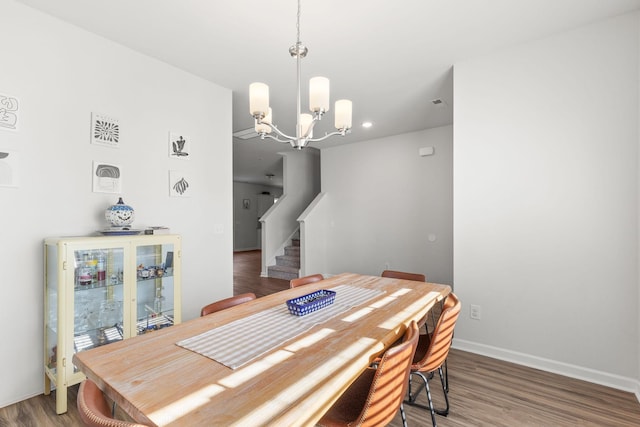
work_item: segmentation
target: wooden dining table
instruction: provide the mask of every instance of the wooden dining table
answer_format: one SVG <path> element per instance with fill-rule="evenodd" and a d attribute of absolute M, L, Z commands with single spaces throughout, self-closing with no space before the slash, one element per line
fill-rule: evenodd
<path fill-rule="evenodd" d="M 345 273 L 315 283 L 276 293 L 206 316 L 190 320 L 174 326 L 75 354 L 72 362 L 120 407 L 139 423 L 154 426 L 313 426 L 367 366 L 379 355 L 400 338 L 411 321 L 422 319 L 436 303 L 446 298 L 452 289 L 447 285 Z M 337 289 L 334 310 L 345 304 L 339 313 L 327 319 L 324 307 L 306 316 L 283 315 L 280 310 L 286 306 L 286 301 L 315 291 Z M 229 346 L 242 356 L 244 352 L 257 351 L 261 353 L 232 367 L 189 347 L 185 343 L 213 336 L 225 329 L 227 334 L 222 338 L 223 346 L 210 346 L 212 351 Z M 347 289 L 365 296 L 367 300 L 351 307 L 345 294 Z M 277 313 L 281 323 L 272 323 L 260 320 L 270 313 Z M 299 325 L 302 319 L 307 323 L 302 333 L 287 325 Z M 262 350 L 258 348 L 265 337 L 272 347 Z M 234 335 L 234 326 L 244 324 L 243 332 Z M 313 315 L 320 319 L 324 315 L 324 319 L 314 325 Z"/>

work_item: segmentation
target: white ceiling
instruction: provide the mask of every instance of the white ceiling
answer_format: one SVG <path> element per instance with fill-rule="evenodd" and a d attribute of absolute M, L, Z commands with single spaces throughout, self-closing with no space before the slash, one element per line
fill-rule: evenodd
<path fill-rule="evenodd" d="M 318 147 L 365 140 L 440 126 L 452 123 L 452 64 L 640 8 L 639 0 L 302 0 L 301 40 L 310 50 L 302 65 L 302 103 L 305 110 L 308 78 L 318 74 L 331 78 L 331 99 L 348 98 L 354 102 L 354 131 L 345 138 L 335 138 L 311 145 Z M 275 123 L 287 133 L 292 133 L 295 120 L 295 62 L 287 51 L 296 40 L 296 20 L 297 4 L 294 0 L 17 0 L 87 30 L 233 90 L 233 131 L 253 127 L 253 120 L 248 111 L 248 85 L 259 80 L 269 84 Z M 290 149 L 288 145 L 257 138 L 234 142 L 234 180 L 282 185 L 281 161 L 276 152 Z M 331 111 L 315 132 L 316 136 L 332 130 L 333 116 Z M 372 129 L 363 129 L 359 126 L 365 119 L 374 122 Z M 445 102 L 443 107 L 435 107 L 430 101 L 439 97 Z M 270 182 L 264 175 L 268 173 L 277 174 Z"/>

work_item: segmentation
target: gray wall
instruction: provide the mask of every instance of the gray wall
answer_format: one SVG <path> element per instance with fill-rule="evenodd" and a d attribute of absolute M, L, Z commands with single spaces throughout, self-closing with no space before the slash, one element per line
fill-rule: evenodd
<path fill-rule="evenodd" d="M 464 307 L 456 332 L 456 345 L 478 352 L 638 392 L 639 362 L 638 228 L 638 48 L 638 15 L 634 13 L 480 58 L 454 65 L 454 207 L 455 286 Z M 469 304 L 481 305 L 482 320 L 469 319 Z"/>
<path fill-rule="evenodd" d="M 232 160 L 231 91 L 225 89 L 13 2 L 3 2 L 0 18 L 0 39 L 3 40 L 0 93 L 18 97 L 20 102 L 20 127 L 18 132 L 0 131 L 0 150 L 20 152 L 19 188 L 0 188 L 0 262 L 3 308 L 0 312 L 0 328 L 4 350 L 0 354 L 0 407 L 43 392 L 43 238 L 51 236 L 89 235 L 105 227 L 104 210 L 117 201 L 118 195 L 92 192 L 92 161 L 114 162 L 122 167 L 123 199 L 137 210 L 134 226 L 164 225 L 183 236 L 183 319 L 195 318 L 204 302 L 232 295 Z M 121 147 L 116 149 L 89 144 L 91 112 L 113 115 L 121 121 Z M 168 136 L 169 131 L 183 132 L 192 138 L 192 158 L 187 161 L 169 159 Z M 169 170 L 178 170 L 191 176 L 191 197 L 179 198 L 169 197 Z"/>
<path fill-rule="evenodd" d="M 238 182 L 233 183 L 234 215 L 234 251 L 238 251 L 260 249 L 260 240 L 259 218 L 258 211 L 260 194 L 263 192 L 268 192 L 273 196 L 277 198 L 281 196 L 283 191 L 281 187 L 268 186 L 264 185 Z M 243 200 L 249 200 L 249 208 L 247 209 L 243 204 Z"/>
<path fill-rule="evenodd" d="M 326 273 L 334 274 L 349 272 L 378 275 L 386 268 L 426 274 L 429 281 L 451 284 L 453 268 L 452 231 L 452 126 L 439 128 L 358 143 L 336 146 L 322 150 L 322 192 L 326 193 L 327 213 L 327 250 Z M 434 147 L 434 156 L 421 157 L 418 150 L 423 147 Z"/>

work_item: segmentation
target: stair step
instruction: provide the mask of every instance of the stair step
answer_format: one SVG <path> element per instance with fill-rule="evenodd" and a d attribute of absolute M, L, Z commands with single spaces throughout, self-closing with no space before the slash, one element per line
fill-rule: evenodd
<path fill-rule="evenodd" d="M 298 238 L 293 238 L 292 241 L 292 246 L 297 247 L 301 246 L 300 245 L 300 239 Z"/>
<path fill-rule="evenodd" d="M 290 267 L 278 265 L 273 265 L 268 267 L 268 276 L 271 278 L 276 278 L 280 279 L 289 280 L 296 278 L 298 278 L 299 273 L 299 269 L 294 267 Z"/>
<path fill-rule="evenodd" d="M 285 256 L 292 256 L 299 257 L 300 255 L 300 247 L 298 246 L 288 246 L 284 248 Z"/>
<path fill-rule="evenodd" d="M 280 256 L 276 256 L 276 265 L 281 266 L 293 267 L 297 269 L 301 268 L 300 267 L 300 259 L 299 255 L 297 256 L 291 256 L 284 255 Z"/>

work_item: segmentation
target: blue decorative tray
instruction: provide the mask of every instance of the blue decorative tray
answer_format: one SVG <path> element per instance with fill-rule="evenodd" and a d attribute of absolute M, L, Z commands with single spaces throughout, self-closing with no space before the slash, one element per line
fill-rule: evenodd
<path fill-rule="evenodd" d="M 286 301 L 287 306 L 291 314 L 299 316 L 303 316 L 310 313 L 332 304 L 335 299 L 336 292 L 328 290 L 319 290 L 312 293 L 308 294 L 292 299 Z"/>

